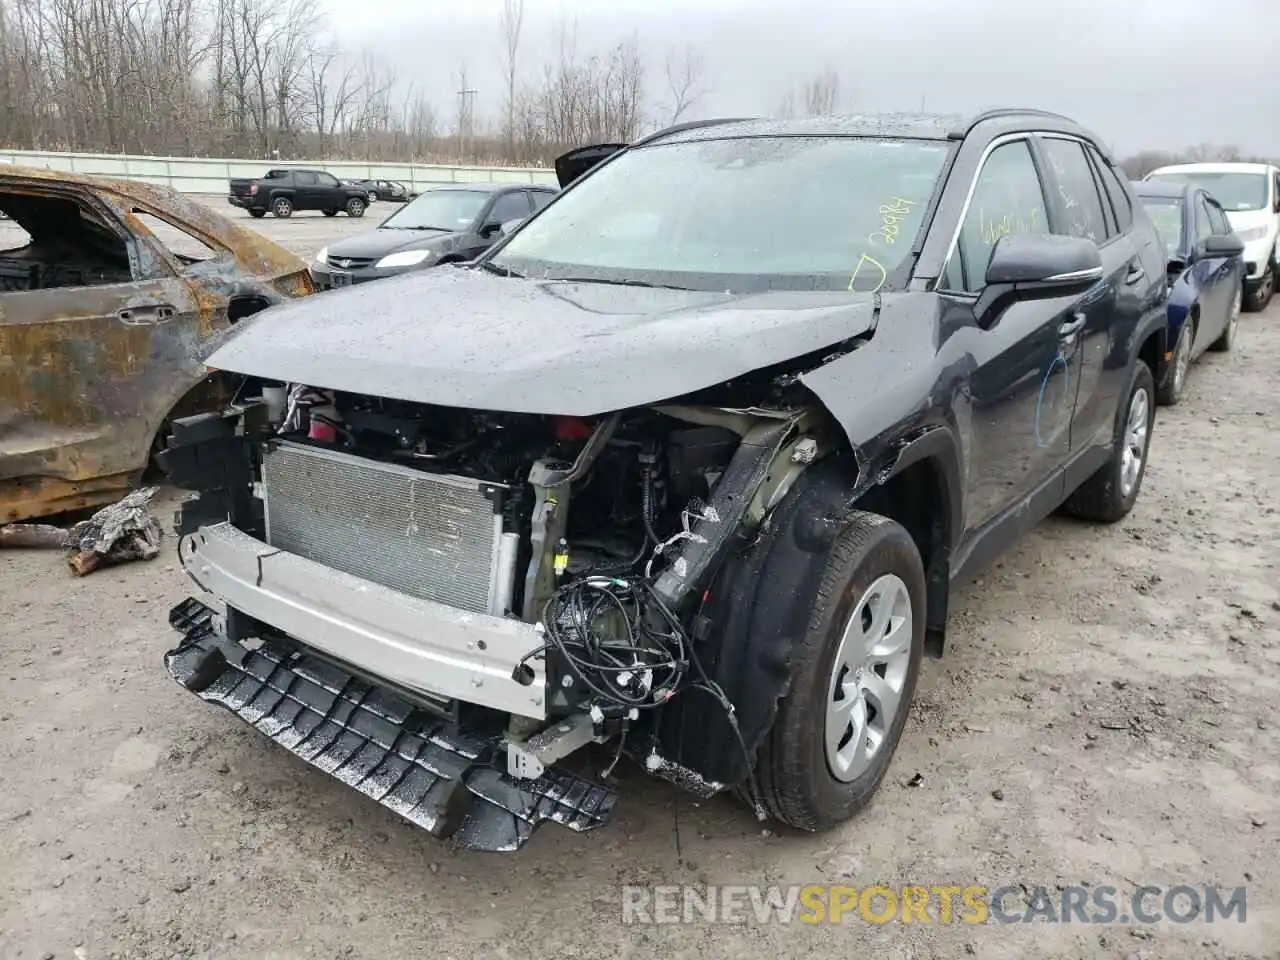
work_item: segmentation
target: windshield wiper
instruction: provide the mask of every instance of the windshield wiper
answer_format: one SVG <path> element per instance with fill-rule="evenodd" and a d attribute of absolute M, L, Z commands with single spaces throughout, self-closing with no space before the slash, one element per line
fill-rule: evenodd
<path fill-rule="evenodd" d="M 628 278 L 608 279 L 577 277 L 549 277 L 545 279 L 557 282 L 574 283 L 590 283 L 629 286 L 671 290 L 690 291 L 690 288 L 667 284 L 663 284 Z"/>
<path fill-rule="evenodd" d="M 483 261 L 474 265 L 484 271 L 505 277 L 521 279 L 526 277 L 522 274 L 507 267 L 495 264 L 490 261 Z"/>

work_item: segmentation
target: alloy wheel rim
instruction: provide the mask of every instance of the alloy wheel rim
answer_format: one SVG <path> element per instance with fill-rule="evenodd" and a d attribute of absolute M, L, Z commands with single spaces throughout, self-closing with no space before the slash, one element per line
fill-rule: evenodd
<path fill-rule="evenodd" d="M 1146 389 L 1139 389 L 1134 394 L 1129 407 L 1124 434 L 1124 447 L 1122 457 L 1120 483 L 1122 497 L 1128 498 L 1136 488 L 1144 463 L 1149 432 L 1149 416 L 1150 404 Z"/>
<path fill-rule="evenodd" d="M 906 584 L 895 574 L 885 574 L 874 581 L 859 599 L 847 621 L 834 659 L 828 690 L 824 732 L 825 753 L 830 772 L 838 781 L 849 782 L 863 774 L 886 747 L 890 732 L 899 713 L 910 664 L 913 624 L 911 598 Z"/>

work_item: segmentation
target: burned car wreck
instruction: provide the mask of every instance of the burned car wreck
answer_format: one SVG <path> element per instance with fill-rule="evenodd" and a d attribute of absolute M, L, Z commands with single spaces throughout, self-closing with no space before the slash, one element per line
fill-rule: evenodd
<path fill-rule="evenodd" d="M 924 652 L 941 652 L 950 588 L 1056 507 L 1103 522 L 1122 518 L 1138 496 L 1151 422 L 1151 370 L 1163 351 L 1163 266 L 1154 260 L 1140 309 L 1126 314 L 1104 298 L 1143 246 L 1150 223 L 1133 217 L 1111 252 L 1070 233 L 1058 208 L 1046 202 L 1047 230 L 992 238 L 984 250 L 959 239 L 976 190 L 987 205 L 998 199 L 1008 173 L 988 162 L 993 143 L 1033 150 L 1043 134 L 1096 150 L 1089 136 L 1061 117 L 1008 110 L 957 123 L 936 118 L 683 125 L 616 152 L 471 266 L 415 274 L 274 308 L 240 325 L 208 362 L 256 385 L 226 411 L 178 420 L 160 460 L 175 484 L 196 492 L 177 516 L 182 566 L 203 592 L 170 612 L 182 640 L 165 658 L 171 675 L 200 698 L 227 708 L 294 753 L 439 836 L 480 849 L 515 850 L 546 820 L 584 831 L 607 821 L 616 801 L 607 777 L 581 771 L 573 754 L 595 742 L 608 770 L 622 757 L 703 797 L 734 790 L 764 816 L 812 831 L 844 822 L 877 791 L 904 727 Z M 727 199 L 766 196 L 778 184 L 801 184 L 762 212 L 809 229 L 806 250 L 721 221 L 759 208 Z M 861 166 L 847 221 L 831 218 L 831 190 Z M 1085 303 L 1098 305 L 1088 329 L 1058 330 Z M 973 293 L 941 289 L 953 271 L 976 277 Z M 636 204 L 607 219 L 628 191 Z"/>
<path fill-rule="evenodd" d="M 203 410 L 217 410 L 233 396 L 234 384 L 204 369 L 199 357 L 236 321 L 269 306 L 313 291 L 304 263 L 276 245 L 165 187 L 53 171 L 6 167 L 0 177 L 0 208 L 8 217 L 0 226 L 0 524 L 113 502 L 138 481 L 169 420 Z"/>

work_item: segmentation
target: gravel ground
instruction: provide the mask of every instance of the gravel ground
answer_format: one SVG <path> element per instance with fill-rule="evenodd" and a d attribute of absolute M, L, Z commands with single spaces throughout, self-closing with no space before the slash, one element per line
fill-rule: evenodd
<path fill-rule="evenodd" d="M 862 816 L 836 832 L 815 837 L 762 827 L 729 799 L 699 804 L 634 771 L 622 771 L 620 810 L 611 826 L 584 836 L 547 825 L 514 857 L 453 851 L 176 687 L 160 662 L 172 641 L 164 614 L 187 590 L 172 555 L 74 580 L 56 554 L 7 550 L 0 559 L 0 958 L 437 958 L 803 956 L 812 952 L 901 957 L 1279 958 L 1280 704 L 1280 453 L 1274 371 L 1280 364 L 1280 304 L 1264 315 L 1245 315 L 1234 353 L 1207 356 L 1193 369 L 1184 403 L 1159 412 L 1145 488 L 1134 514 L 1112 529 L 1049 519 L 955 601 L 949 655 L 926 663 L 912 718 L 880 796 Z M 1248 921 L 1133 926 L 912 924 L 624 926 L 619 885 L 629 883 L 982 885 L 1248 886 Z M 300 253 L 375 222 L 303 218 L 252 222 Z"/>

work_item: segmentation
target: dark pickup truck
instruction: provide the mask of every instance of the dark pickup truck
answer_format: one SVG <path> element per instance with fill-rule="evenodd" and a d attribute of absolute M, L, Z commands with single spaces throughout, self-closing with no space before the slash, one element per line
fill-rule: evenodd
<path fill-rule="evenodd" d="M 339 211 L 345 211 L 350 217 L 362 217 L 369 203 L 368 193 L 365 188 L 343 183 L 327 172 L 307 169 L 271 169 L 260 179 L 231 179 L 228 200 L 231 205 L 246 209 L 253 218 L 261 218 L 269 211 L 276 217 L 287 218 L 297 211 L 318 210 L 329 216 L 336 216 Z"/>

